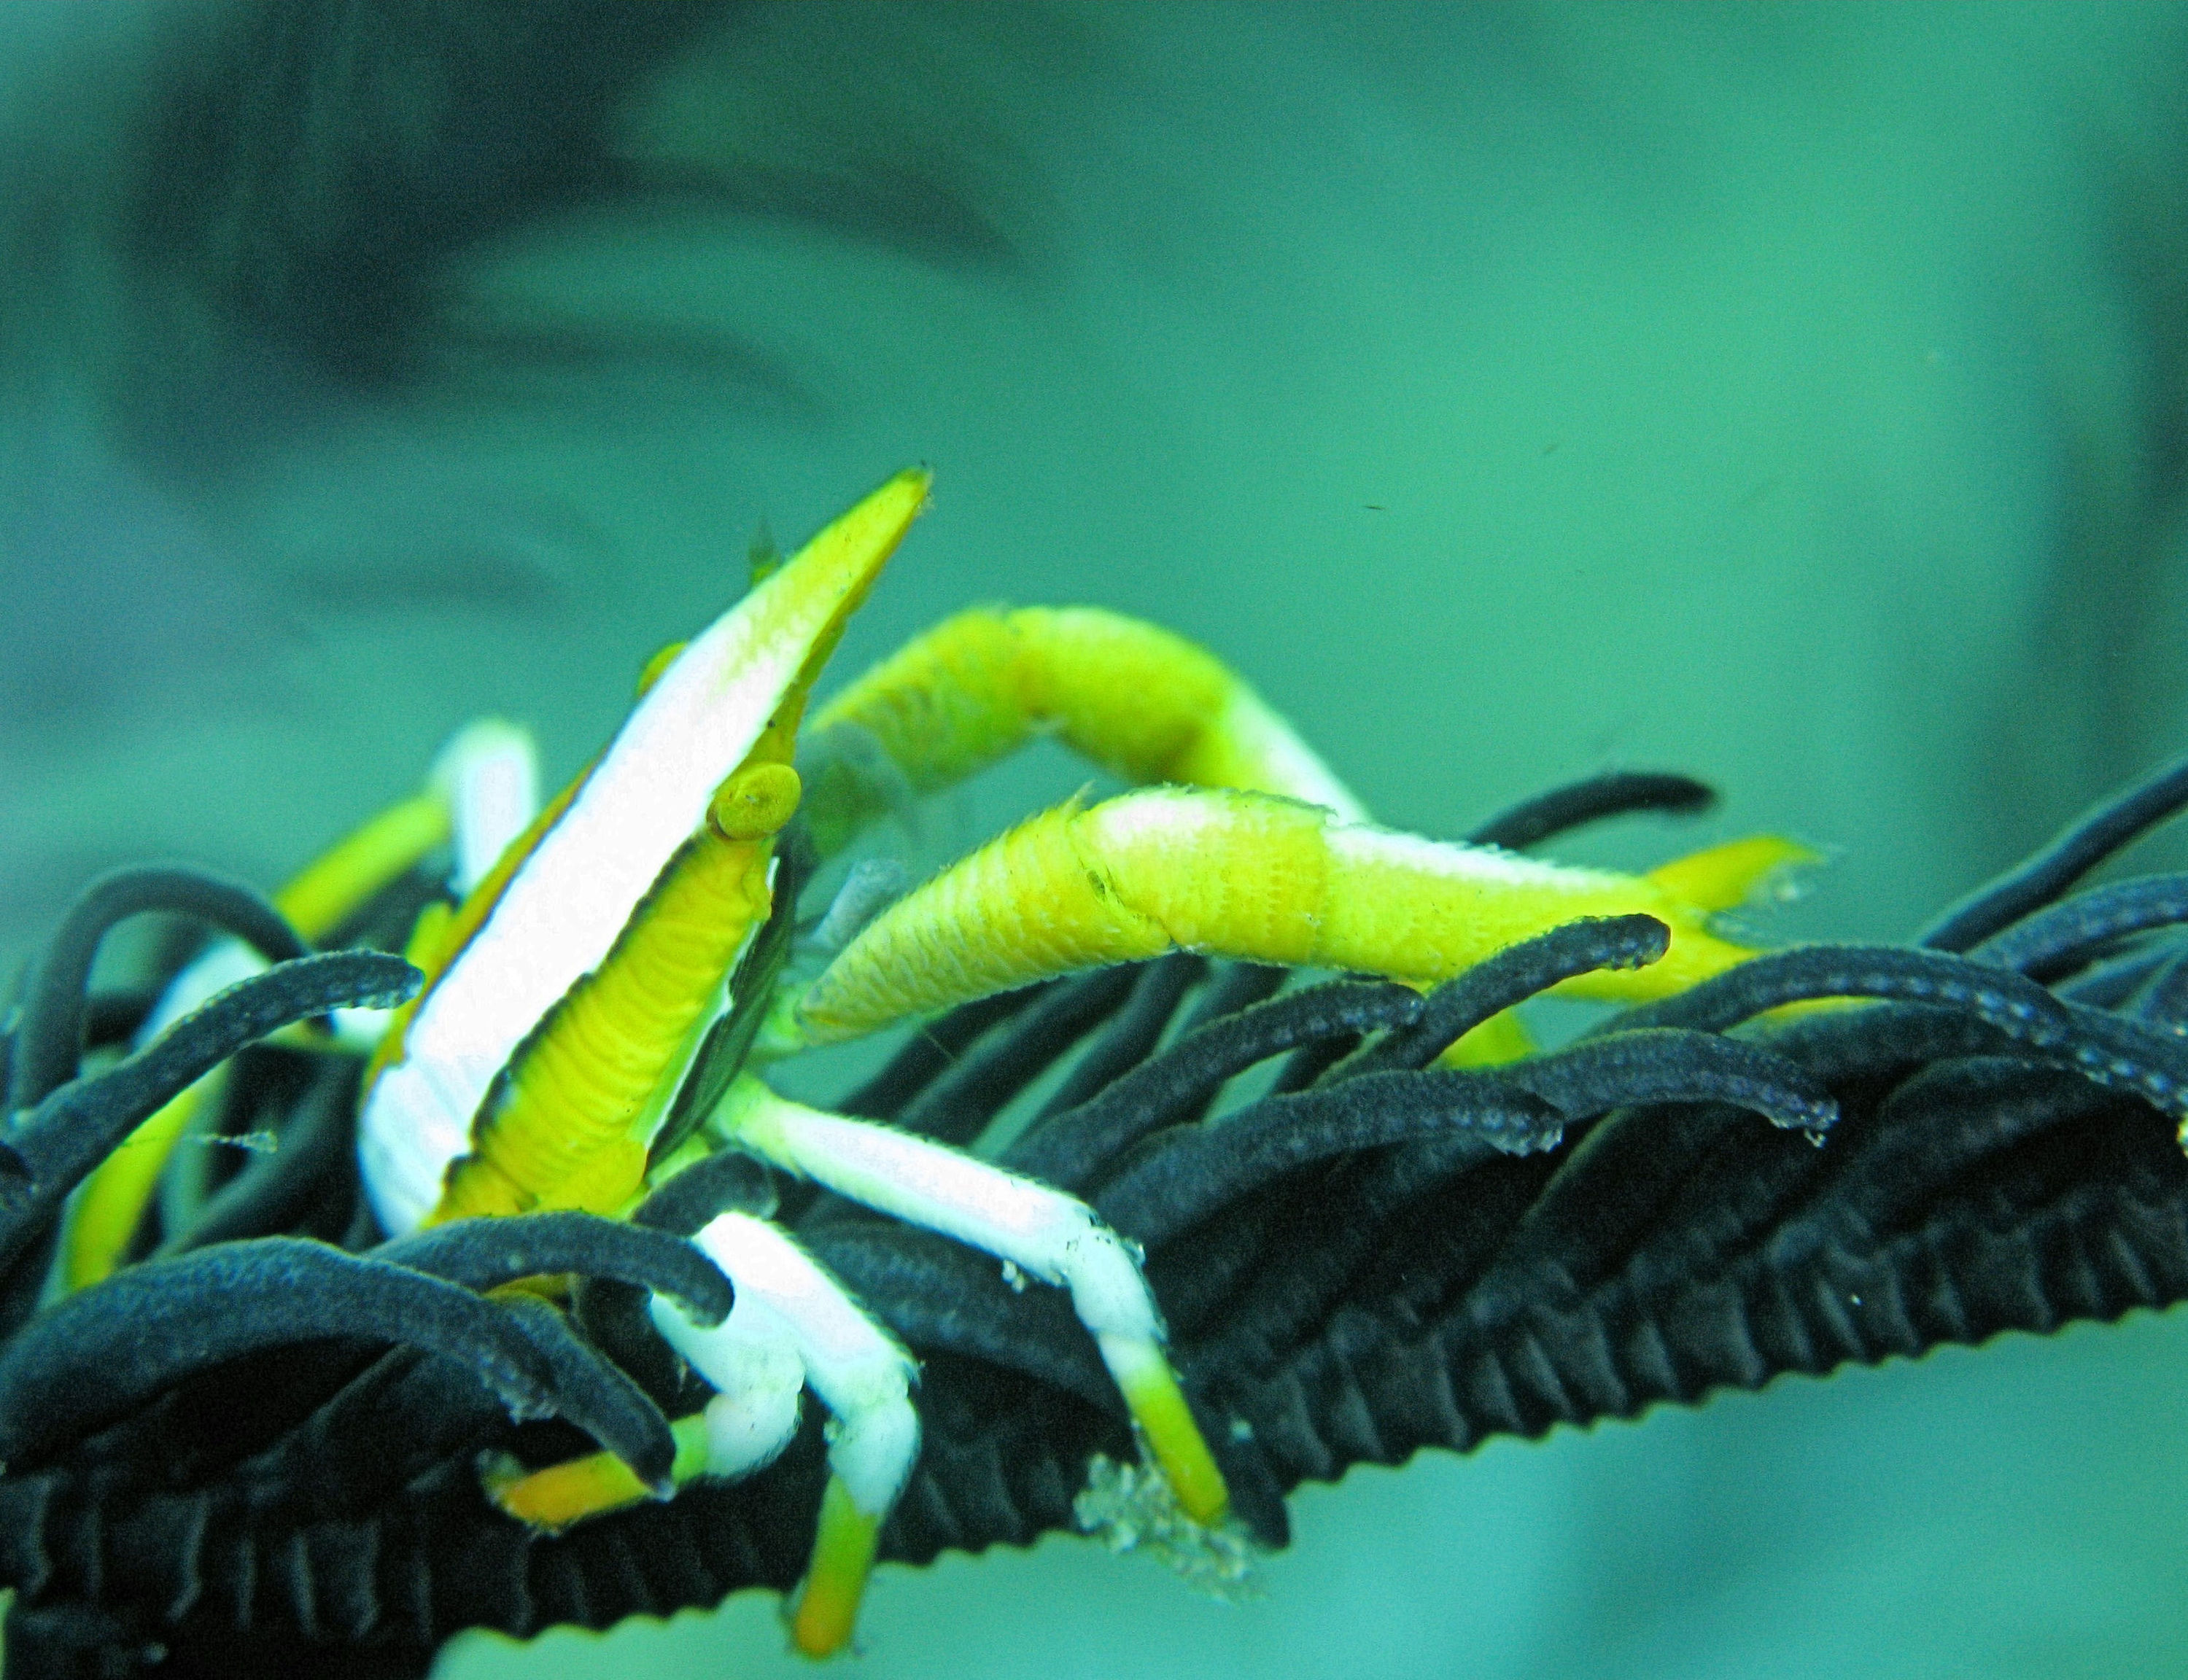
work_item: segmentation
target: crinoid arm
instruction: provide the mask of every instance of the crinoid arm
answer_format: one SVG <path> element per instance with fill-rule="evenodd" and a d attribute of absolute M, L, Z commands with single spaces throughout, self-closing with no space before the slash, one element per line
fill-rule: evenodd
<path fill-rule="evenodd" d="M 136 1034 L 142 1045 L 229 984 L 263 971 L 268 959 L 325 939 L 447 842 L 454 846 L 449 883 L 458 892 L 469 891 L 536 815 L 536 753 L 527 732 L 489 719 L 460 729 L 437 756 L 426 788 L 375 815 L 310 864 L 273 897 L 272 909 L 293 933 L 295 945 L 277 934 L 274 949 L 236 937 L 217 940 L 170 982 Z M 112 1272 L 138 1226 L 147 1202 L 175 1147 L 189 1129 L 220 1076 L 217 1069 L 170 1100 L 99 1166 L 73 1202 L 63 1241 L 62 1282 L 68 1289 L 85 1288 Z M 337 1017 L 376 1035 L 383 1023 L 374 1011 Z"/>
<path fill-rule="evenodd" d="M 279 908 L 197 877 L 99 888 L 67 922 L 5 1042 L 11 1105 L 0 1146 L 0 1564 L 14 1660 L 39 1671 L 311 1672 L 343 1646 L 389 1673 L 415 1672 L 460 1628 L 592 1625 L 797 1582 L 792 1637 L 815 1655 L 848 1643 L 870 1568 L 1092 1521 L 1153 1535 L 1190 1575 L 1231 1584 L 1254 1539 L 1283 1543 L 1286 1493 L 1304 1479 L 1846 1362 L 2188 1297 L 2183 884 L 2161 877 L 2050 902 L 2082 869 L 2188 794 L 2176 771 L 2114 804 L 1956 915 L 1928 948 L 1814 946 L 1757 955 L 1712 923 L 1800 851 L 1761 836 L 1628 876 L 1541 864 L 1509 850 L 1619 810 L 1691 809 L 1705 791 L 1680 777 L 1612 775 L 1530 802 L 1454 845 L 1379 829 L 1267 705 L 1202 651 L 1151 628 L 1080 610 L 970 614 L 852 686 L 818 733 L 857 738 L 906 786 L 940 786 L 1044 730 L 1148 788 L 1045 814 L 883 910 L 849 905 L 818 979 L 778 996 L 813 850 L 798 819 L 850 833 L 860 813 L 798 770 L 798 725 L 830 649 L 926 496 L 916 472 L 885 484 L 691 642 L 664 653 L 610 747 L 488 861 L 533 803 L 505 737 L 433 781 L 427 801 L 282 908 L 384 941 L 454 877 L 464 902 L 417 914 L 403 961 L 369 949 L 313 955 Z M 62 1203 L 149 1115 L 219 1063 L 228 1077 L 196 1097 L 206 1132 L 252 1154 L 238 1171 L 174 1172 L 85 1253 L 114 1273 L 39 1311 Z M 207 976 L 149 975 L 134 1003 L 87 995 L 88 953 L 109 920 L 166 889 L 278 960 L 164 1029 L 144 1023 Z M 924 1024 L 883 1070 L 828 1109 L 778 1096 L 754 1059 L 911 1018 Z M 1490 1057 L 1459 1053 L 1548 989 L 1633 1006 L 1548 1054 L 1508 1034 Z M 408 995 L 366 1068 L 293 1022 Z"/>
<path fill-rule="evenodd" d="M 1658 1004 L 1537 1065 L 1460 1076 L 1428 1068 L 1440 1036 L 1587 962 L 1647 961 L 1659 937 L 1638 916 L 1564 930 L 1430 993 L 1344 980 L 1271 999 L 1266 974 L 1181 956 L 966 1006 L 932 1029 L 952 1057 L 909 1057 L 850 1107 L 898 1125 L 980 1129 L 1059 1057 L 1109 1069 L 1028 1130 L 1005 1164 L 1054 1162 L 1100 1219 L 1148 1248 L 1144 1273 L 1169 1324 L 1169 1353 L 1205 1413 L 1237 1518 L 1268 1545 L 1283 1541 L 1287 1492 L 1352 1465 L 1697 1399 L 1716 1390 L 2188 1299 L 2188 1165 L 2153 1095 L 2184 1019 L 2181 935 L 2164 924 L 2061 958 L 2059 929 L 1998 947 L 2042 957 L 2044 979 L 1960 956 L 1823 948 L 1732 972 L 1687 1007 Z M 512 1422 L 505 1397 L 585 1412 L 612 1434 L 645 1419 L 612 1383 L 595 1391 L 533 1307 L 440 1295 L 448 1356 L 326 1339 L 309 1311 L 273 1289 L 296 1222 L 371 1247 L 341 1157 L 321 1159 L 303 1200 L 223 1232 L 243 1267 L 131 1268 L 72 1299 L 99 1319 L 99 1345 L 53 1318 L 0 1351 L 14 1433 L 0 1483 L 9 1659 L 27 1672 L 135 1672 L 155 1646 L 183 1672 L 310 1672 L 368 1650 L 381 1672 L 424 1675 L 442 1642 L 466 1627 L 603 1626 L 760 1587 L 787 1591 L 807 1571 L 832 1469 L 818 1416 L 802 1418 L 771 1461 L 735 1480 L 707 1474 L 708 1386 L 649 1347 L 651 1296 L 706 1292 L 675 1260 L 614 1254 L 587 1231 L 641 1233 L 664 1208 L 696 1232 L 730 1202 L 764 1213 L 767 1169 L 725 1152 L 669 1178 L 628 1227 L 562 1214 L 440 1226 L 341 1276 L 391 1326 L 424 1277 L 474 1292 L 522 1269 L 612 1263 L 615 1281 L 584 1283 L 570 1334 L 634 1375 L 672 1426 L 615 1439 L 682 1489 L 663 1502 L 620 1459 L 630 1502 L 555 1532 L 511 1517 L 481 1486 L 482 1458 L 522 1481 L 598 1445 L 561 1423 Z M 1062 1290 L 1012 1288 L 992 1258 L 881 1215 L 803 1205 L 792 1195 L 781 1221 L 920 1365 L 920 1453 L 875 1545 L 906 1564 L 1069 1527 L 1096 1462 L 1130 1457 L 1131 1419 Z M 130 1351 L 127 1328 L 145 1305 L 183 1324 L 223 1302 L 266 1304 L 257 1326 L 312 1339 L 205 1370 L 142 1402 L 133 1384 L 168 1379 Z M 224 1126 L 286 1125 L 324 1082 L 282 1096 L 254 1063 L 220 1094 Z M 71 1066 L 46 1097 L 119 1135 L 144 1091 Z M 1215 1090 L 1257 1063 L 1276 1064 L 1273 1094 L 1210 1121 Z M 1879 1001 L 1730 1027 L 1717 1023 L 1852 986 Z M 93 1435 L 79 1412 L 81 1356 L 121 1410 Z M 632 1294 L 623 1333 L 585 1303 Z M 155 1203 L 149 1239 L 194 1251 Z M 1985 930 L 1989 939 L 2050 909 L 2044 899 Z M 755 1418 L 744 1438 L 776 1445 L 780 1424 Z M 0 1281 L 21 1295 L 30 1251 Z"/>

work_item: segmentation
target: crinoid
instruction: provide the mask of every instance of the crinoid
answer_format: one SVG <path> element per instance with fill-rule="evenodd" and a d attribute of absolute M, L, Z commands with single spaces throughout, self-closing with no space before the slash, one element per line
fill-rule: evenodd
<path fill-rule="evenodd" d="M 465 1627 L 523 1633 L 797 1587 L 793 1634 L 809 1650 L 841 1643 L 873 1555 L 911 1563 L 1078 1525 L 1150 1542 L 1220 1588 L 1252 1545 L 1282 1546 L 1291 1488 L 1374 1463 L 2017 1328 L 2040 1331 L 2188 1294 L 2185 882 L 2161 877 L 2066 896 L 2094 864 L 2188 800 L 2188 764 L 2131 792 L 1908 948 L 1813 946 L 1758 955 L 1717 939 L 1706 920 L 1793 848 L 1745 841 L 1637 878 L 1567 871 L 1516 855 L 1579 821 L 1707 801 L 1683 777 L 1613 776 L 1557 792 L 1449 846 L 1374 830 L 1283 722 L 1198 649 L 1106 615 L 973 615 L 849 687 L 794 754 L 798 713 L 837 629 L 924 494 L 906 477 L 841 521 L 662 670 L 609 752 L 535 820 L 522 743 L 504 727 L 466 733 L 424 795 L 374 821 L 268 903 L 187 871 L 132 871 L 98 884 L 64 923 L 10 1024 L 0 1230 L 9 1339 L 0 1357 L 0 1582 L 10 1586 L 9 1673 L 419 1673 Z M 896 779 L 919 788 L 965 773 L 1040 725 L 1135 780 L 1198 783 L 1041 816 L 869 918 L 837 904 L 818 973 L 800 950 L 799 888 Z M 766 1070 L 804 1044 L 908 1015 L 925 1022 L 879 1073 L 824 1112 L 777 1096 Z M 92 951 L 117 917 L 178 911 L 233 935 L 137 993 L 88 993 Z M 1562 1048 L 1538 1053 L 1508 1012 L 1553 987 L 1633 1005 Z"/>

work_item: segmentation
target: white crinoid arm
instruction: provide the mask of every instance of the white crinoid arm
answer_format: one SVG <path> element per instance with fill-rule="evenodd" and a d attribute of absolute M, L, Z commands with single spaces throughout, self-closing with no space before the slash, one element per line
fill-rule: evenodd
<path fill-rule="evenodd" d="M 865 1205 L 980 1249 L 1049 1283 L 1065 1288 L 1183 1508 L 1204 1523 L 1221 1517 L 1228 1496 L 1164 1351 L 1166 1333 L 1132 1247 L 1074 1197 L 941 1144 L 882 1125 L 828 1113 L 781 1097 L 755 1076 L 746 1075 L 733 1084 L 717 1112 L 714 1124 L 730 1139 L 785 1169 Z"/>

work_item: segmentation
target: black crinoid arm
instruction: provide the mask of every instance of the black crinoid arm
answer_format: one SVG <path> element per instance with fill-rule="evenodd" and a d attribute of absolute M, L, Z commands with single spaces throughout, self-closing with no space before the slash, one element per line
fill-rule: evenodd
<path fill-rule="evenodd" d="M 1480 1071 L 1439 1066 L 1439 1051 L 1471 1026 L 1577 972 L 1651 961 L 1666 933 L 1646 916 L 1576 923 L 1505 953 L 1430 995 L 1348 978 L 1286 990 L 1279 972 L 1177 956 L 990 999 L 931 1026 L 840 1108 L 964 1143 L 1013 1117 L 1005 1163 L 1073 1189 L 1144 1248 L 1178 1363 L 1245 1527 L 1281 1546 L 1293 1487 L 1435 1446 L 1451 1449 L 2017 1329 L 2040 1333 L 2188 1296 L 2188 1167 L 2175 1135 L 2188 1106 L 2188 890 L 2166 877 L 2076 893 L 2082 874 L 2188 799 L 2187 764 L 2127 794 L 1906 947 L 1807 946 L 1762 958 L 1530 1061 Z M 258 1044 L 236 1063 L 217 1129 L 278 1142 L 149 1209 L 133 1264 L 104 1283 L 33 1312 L 60 1197 L 145 1111 L 234 1046 L 346 1001 L 401 994 L 408 970 L 369 951 L 299 958 L 236 899 L 199 895 L 179 876 L 146 893 L 286 959 L 125 1061 L 86 1063 L 121 1002 L 84 995 L 80 950 L 129 894 L 72 916 L 13 1028 L 0 1210 L 11 1338 L 0 1356 L 0 1583 L 10 1587 L 8 1674 L 418 1674 L 460 1630 L 606 1625 L 799 1578 L 826 1472 L 817 1416 L 772 1468 L 737 1484 L 707 1481 L 549 1536 L 505 1517 L 482 1492 L 482 1463 L 546 1463 L 606 1445 L 650 1480 L 668 1474 L 667 1418 L 694 1411 L 707 1392 L 646 1329 L 645 1289 L 718 1316 L 728 1292 L 680 1237 L 729 1204 L 775 1213 L 919 1355 L 924 1449 L 882 1545 L 904 1564 L 1069 1528 L 1095 1457 L 1131 1458 L 1131 1430 L 1095 1350 L 1058 1290 L 1015 1286 L 991 1259 L 720 1157 L 672 1181 L 626 1223 L 532 1215 L 383 1243 L 364 1213 L 348 1147 L 355 1067 L 307 1049 Z M 1689 784 L 1630 777 L 1537 801 L 1492 832 L 1515 845 L 1621 808 L 1687 801 Z M 570 1312 L 496 1284 L 558 1271 L 578 1278 Z"/>

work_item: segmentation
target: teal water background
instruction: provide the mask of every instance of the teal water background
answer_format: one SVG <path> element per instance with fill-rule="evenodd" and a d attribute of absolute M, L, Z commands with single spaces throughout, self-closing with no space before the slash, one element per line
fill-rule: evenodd
<path fill-rule="evenodd" d="M 158 48 L 214 13 L 117 7 L 93 25 L 36 4 L 0 24 L 15 301 L 2 315 L 0 736 L 0 949 L 20 955 L 72 887 L 109 861 L 183 854 L 274 883 L 353 819 L 408 788 L 449 728 L 483 710 L 532 722 L 559 777 L 613 727 L 642 659 L 734 596 L 757 522 L 791 543 L 902 464 L 932 464 L 936 498 L 838 656 L 848 670 L 972 601 L 1089 601 L 1160 619 L 1214 647 L 1300 724 L 1384 820 L 1446 836 L 1530 790 L 1613 764 L 1687 769 L 1728 793 L 1701 826 L 1625 825 L 1563 854 L 1633 865 L 1757 827 L 1790 832 L 1832 854 L 1805 899 L 1755 923 L 1764 937 L 1897 937 L 2113 782 L 2188 743 L 2181 498 L 2188 380 L 2188 10 L 2172 4 L 763 6 L 693 54 L 629 115 L 629 150 L 698 172 L 854 182 L 874 196 L 858 230 L 762 214 L 577 215 L 488 244 L 454 273 L 469 349 L 397 392 L 320 390 L 115 265 L 102 245 Z M 1205 1604 L 1150 1566 L 1070 1539 L 879 1575 L 861 1625 L 866 1676 L 1124 1680 L 1124 1677 L 2101 1677 L 2188 1670 L 2188 1333 L 2176 1311 L 1810 1381 L 1305 1490 L 1260 1603 Z M 520 1648 L 467 1639 L 443 1676 L 792 1674 L 770 1599 L 747 1595 L 718 1614 Z M 1042 753 L 929 815 L 938 854 L 1075 786 L 1083 773 Z M 520 358 L 506 345 L 572 324 L 624 330 L 643 354 Z M 945 209 L 979 236 L 937 245 L 921 230 Z"/>

